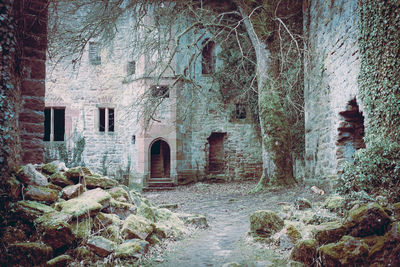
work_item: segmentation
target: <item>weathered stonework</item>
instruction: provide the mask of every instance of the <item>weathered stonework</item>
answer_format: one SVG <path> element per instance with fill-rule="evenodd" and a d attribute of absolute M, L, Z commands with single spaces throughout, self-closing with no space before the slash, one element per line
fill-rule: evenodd
<path fill-rule="evenodd" d="M 342 115 L 348 108 L 349 103 L 354 100 L 362 114 L 363 106 L 359 96 L 357 80 L 360 68 L 360 64 L 358 48 L 358 38 L 359 34 L 357 10 L 358 6 L 356 0 L 348 1 L 343 0 L 337 1 L 327 1 L 313 0 L 304 3 L 304 31 L 308 41 L 306 47 L 308 56 L 305 57 L 305 128 L 306 134 L 305 138 L 306 152 L 306 179 L 311 183 L 330 183 L 334 180 L 341 168 L 341 163 L 345 153 L 339 144 L 341 137 L 339 128 L 345 129 L 344 124 L 346 120 Z"/>

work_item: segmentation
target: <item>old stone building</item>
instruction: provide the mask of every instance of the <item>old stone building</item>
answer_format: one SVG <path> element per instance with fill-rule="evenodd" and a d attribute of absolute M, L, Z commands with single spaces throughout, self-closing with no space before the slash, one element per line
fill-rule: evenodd
<path fill-rule="evenodd" d="M 218 83 L 213 82 L 212 75 L 222 63 L 217 57 L 220 48 L 205 31 L 194 36 L 189 34 L 184 36 L 167 70 L 160 79 L 154 79 L 164 66 L 148 53 L 141 53 L 130 46 L 132 32 L 129 17 L 125 17 L 118 24 L 118 33 L 110 44 L 104 45 L 92 39 L 85 48 L 80 65 L 75 68 L 68 58 L 55 66 L 50 60 L 47 64 L 48 76 L 46 84 L 45 133 L 46 160 L 60 159 L 72 165 L 86 165 L 100 173 L 133 182 L 154 185 L 170 183 L 176 184 L 201 179 L 207 176 L 212 179 L 232 180 L 253 178 L 257 179 L 261 175 L 262 167 L 260 138 L 248 112 L 245 104 L 232 101 L 227 103 L 221 100 Z M 151 124 L 147 127 L 141 115 L 144 111 L 143 102 L 149 93 L 154 98 L 162 101 L 154 102 L 155 110 Z M 179 78 L 184 72 L 197 85 L 196 89 Z M 153 73 L 149 74 L 149 69 L 159 63 Z M 195 39 L 198 45 L 187 45 Z M 188 64 L 194 54 L 194 63 Z M 169 46 L 173 51 L 173 43 Z"/>

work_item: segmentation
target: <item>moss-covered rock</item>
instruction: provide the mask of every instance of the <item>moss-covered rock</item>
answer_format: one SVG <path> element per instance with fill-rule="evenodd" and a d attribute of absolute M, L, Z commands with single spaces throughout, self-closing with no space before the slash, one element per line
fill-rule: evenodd
<path fill-rule="evenodd" d="M 91 217 L 87 217 L 87 218 L 79 220 L 75 220 L 70 223 L 72 231 L 76 238 L 83 240 L 87 239 L 90 235 L 91 234 L 91 230 L 93 227 L 93 220 Z"/>
<path fill-rule="evenodd" d="M 61 197 L 66 200 L 67 200 L 78 197 L 80 195 L 85 191 L 85 187 L 81 183 L 77 183 L 79 184 L 71 185 L 67 186 L 62 189 L 61 193 Z"/>
<path fill-rule="evenodd" d="M 375 203 L 372 203 L 361 206 L 360 208 L 350 211 L 348 216 L 344 225 L 348 230 L 348 234 L 352 236 L 358 237 L 362 237 L 372 235 L 383 235 L 386 231 L 388 227 L 391 222 L 390 218 L 380 205 Z"/>
<path fill-rule="evenodd" d="M 80 246 L 73 250 L 73 255 L 76 259 L 81 260 L 90 259 L 91 255 L 91 251 L 85 246 Z"/>
<path fill-rule="evenodd" d="M 312 207 L 311 202 L 308 200 L 304 198 L 298 198 L 297 200 L 296 198 L 294 205 L 295 203 L 295 207 L 299 210 L 311 209 Z"/>
<path fill-rule="evenodd" d="M 121 243 L 122 239 L 122 237 L 120 231 L 120 226 L 111 224 L 113 225 L 107 225 L 109 226 L 105 227 L 101 233 L 101 236 L 116 243 L 116 244 Z"/>
<path fill-rule="evenodd" d="M 42 166 L 42 172 L 49 175 L 55 174 L 57 171 L 57 165 L 53 163 L 48 163 Z"/>
<path fill-rule="evenodd" d="M 293 249 L 290 254 L 290 259 L 303 263 L 307 266 L 313 266 L 313 263 L 314 265 L 317 254 L 317 241 L 314 239 L 308 239 L 306 240 L 302 240 L 297 243 Z"/>
<path fill-rule="evenodd" d="M 121 230 L 122 237 L 125 239 L 131 239 L 138 238 L 144 240 L 153 232 L 154 228 L 154 224 L 150 221 L 142 216 L 130 214 L 125 220 Z"/>
<path fill-rule="evenodd" d="M 108 214 L 101 212 L 99 212 L 94 219 L 94 228 L 97 232 L 98 231 L 112 224 L 113 225 L 115 225 L 119 227 L 123 224 L 123 221 L 117 215 L 113 214 Z"/>
<path fill-rule="evenodd" d="M 125 202 L 118 201 L 112 198 L 111 197 L 110 203 L 107 207 L 103 209 L 104 214 L 105 213 L 116 214 L 119 218 L 123 220 L 127 218 L 130 214 L 134 214 L 136 210 L 136 208 L 133 204 Z"/>
<path fill-rule="evenodd" d="M 48 261 L 47 260 L 46 266 L 49 267 L 64 267 L 68 265 L 72 260 L 72 257 L 68 255 L 64 254 L 65 255 L 61 255 Z"/>
<path fill-rule="evenodd" d="M 106 191 L 116 200 L 118 200 L 124 202 L 128 202 L 130 201 L 130 197 L 128 192 L 124 186 L 116 186 Z"/>
<path fill-rule="evenodd" d="M 137 214 L 140 215 L 153 222 L 155 222 L 156 218 L 155 219 L 155 214 L 152 208 L 148 206 L 145 202 L 142 202 L 140 206 L 137 209 Z"/>
<path fill-rule="evenodd" d="M 82 179 L 86 176 L 90 175 L 94 175 L 93 174 L 89 168 L 80 166 L 78 167 L 71 168 L 65 172 L 66 177 L 76 183 L 81 179 Z"/>
<path fill-rule="evenodd" d="M 67 177 L 64 172 L 59 172 L 51 175 L 50 178 L 49 178 L 52 183 L 61 187 L 64 187 L 69 185 L 73 185 L 74 183 L 69 179 Z"/>
<path fill-rule="evenodd" d="M 185 225 L 191 225 L 197 228 L 201 228 L 203 229 L 208 227 L 208 225 L 206 217 L 202 215 L 198 214 L 192 214 L 178 213 L 178 218 L 182 220 L 183 221 Z"/>
<path fill-rule="evenodd" d="M 315 232 L 315 238 L 317 241 L 319 245 L 320 245 L 337 242 L 338 241 L 346 234 L 347 230 L 343 225 L 338 222 L 331 222 L 327 223 L 324 223 L 316 227 Z"/>
<path fill-rule="evenodd" d="M 54 203 L 58 198 L 58 191 L 51 189 L 46 187 L 29 185 L 26 189 L 24 193 L 24 196 L 26 200 L 38 201 L 39 202 L 44 202 L 48 204 Z"/>
<path fill-rule="evenodd" d="M 330 196 L 325 200 L 325 201 L 323 206 L 332 212 L 336 212 L 341 211 L 344 207 L 346 202 L 345 198 L 339 195 L 335 194 Z"/>
<path fill-rule="evenodd" d="M 98 188 L 99 187 L 103 189 L 108 189 L 116 186 L 117 184 L 118 183 L 114 180 L 104 176 L 94 175 L 86 175 L 84 180 L 87 188 L 90 189 Z"/>
<path fill-rule="evenodd" d="M 147 251 L 149 244 L 148 242 L 143 240 L 137 239 L 132 239 L 126 241 L 118 246 L 115 251 L 115 257 L 118 258 L 124 258 L 122 259 L 131 258 L 141 258 L 142 255 Z"/>
<path fill-rule="evenodd" d="M 3 232 L 1 238 L 1 239 L 4 244 L 11 244 L 19 242 L 23 242 L 23 241 L 27 240 L 27 236 L 24 230 L 19 228 L 20 227 L 8 226 L 3 228 Z"/>
<path fill-rule="evenodd" d="M 392 208 L 393 207 L 394 218 L 395 216 L 396 220 L 400 220 L 400 202 L 396 202 L 398 203 L 393 204 Z"/>
<path fill-rule="evenodd" d="M 318 249 L 318 256 L 323 266 L 365 266 L 368 254 L 368 246 L 364 241 L 351 236 L 345 236 L 338 242 L 329 244 L 322 246 Z"/>
<path fill-rule="evenodd" d="M 25 184 L 29 185 L 46 186 L 48 183 L 48 179 L 42 174 L 38 171 L 36 170 L 35 166 L 31 164 L 27 164 L 27 165 L 19 167 L 16 171 L 16 175 L 17 179 L 21 181 Z"/>
<path fill-rule="evenodd" d="M 5 181 L 5 185 L 7 192 L 10 197 L 12 201 L 17 201 L 22 199 L 22 193 L 21 195 L 22 189 L 21 183 L 14 177 L 11 177 Z"/>
<path fill-rule="evenodd" d="M 36 219 L 46 213 L 49 213 L 54 212 L 54 209 L 49 206 L 46 205 L 35 201 L 18 201 L 15 205 L 15 211 L 18 216 L 22 219 L 29 221 L 32 221 Z"/>
<path fill-rule="evenodd" d="M 375 263 L 381 266 L 390 266 L 385 264 L 391 256 L 396 251 L 394 251 L 400 242 L 400 222 L 396 222 L 392 224 L 392 225 L 389 231 L 383 236 L 372 236 L 369 243 L 370 249 L 368 260 L 371 263 Z"/>
<path fill-rule="evenodd" d="M 9 256 L 8 263 L 13 266 L 35 266 L 44 265 L 47 261 L 53 257 L 53 249 L 49 246 L 45 245 L 41 243 L 33 242 L 29 242 L 25 243 L 18 243 L 12 244 L 7 247 Z"/>
<path fill-rule="evenodd" d="M 283 228 L 284 224 L 284 222 L 275 212 L 267 210 L 260 210 L 250 215 L 250 232 L 255 236 L 265 237 L 265 238 L 269 237 Z"/>
<path fill-rule="evenodd" d="M 160 216 L 158 220 L 157 220 L 155 232 L 157 233 L 158 237 L 163 238 L 167 237 L 176 240 L 182 238 L 183 236 L 186 232 L 187 231 L 184 222 L 180 219 L 178 215 L 174 213 L 172 213 L 167 217 L 168 216 L 163 216 L 161 220 Z"/>
<path fill-rule="evenodd" d="M 87 241 L 87 245 L 93 252 L 102 257 L 106 257 L 107 256 L 113 252 L 116 246 L 117 245 L 113 242 L 101 236 L 95 236 Z"/>
<path fill-rule="evenodd" d="M 302 238 L 302 236 L 300 232 L 294 225 L 290 224 L 286 227 L 286 234 L 292 242 L 292 243 L 296 244 L 296 242 Z"/>

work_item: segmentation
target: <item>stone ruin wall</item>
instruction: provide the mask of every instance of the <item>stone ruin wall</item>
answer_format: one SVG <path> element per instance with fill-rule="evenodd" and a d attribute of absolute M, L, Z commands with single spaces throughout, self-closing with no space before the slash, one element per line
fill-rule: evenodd
<path fill-rule="evenodd" d="M 347 159 L 346 144 L 342 144 L 346 139 L 344 135 L 354 131 L 353 126 L 347 126 L 346 116 L 353 107 L 350 102 L 355 100 L 360 112 L 354 112 L 355 115 L 362 113 L 363 109 L 361 101 L 358 96 L 358 88 L 357 79 L 360 67 L 360 63 L 357 40 L 359 36 L 357 10 L 357 0 L 340 0 L 332 1 L 312 0 L 304 5 L 304 30 L 307 40 L 305 62 L 305 117 L 306 171 L 307 175 L 306 180 L 311 184 L 323 184 L 329 187 L 333 186 L 342 162 Z M 363 133 L 356 129 L 359 134 Z"/>
<path fill-rule="evenodd" d="M 19 1 L 5 0 L 0 3 L 2 21 L 0 23 L 1 30 L 0 39 L 2 49 L 1 54 L 1 106 L 0 118 L 1 136 L 0 172 L 6 174 L 10 171 L 11 167 L 21 163 L 38 163 L 42 161 L 44 148 L 42 138 L 43 134 L 45 79 L 45 67 L 47 40 L 47 1 L 37 0 L 29 0 Z"/>

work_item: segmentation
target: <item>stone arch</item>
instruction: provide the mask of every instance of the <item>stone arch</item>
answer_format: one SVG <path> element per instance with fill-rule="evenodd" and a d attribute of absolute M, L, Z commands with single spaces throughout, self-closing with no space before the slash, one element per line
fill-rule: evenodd
<path fill-rule="evenodd" d="M 356 99 L 354 98 L 348 102 L 345 110 L 339 113 L 341 119 L 338 130 L 338 138 L 336 143 L 337 147 L 337 151 L 336 155 L 339 163 L 345 161 L 352 162 L 355 151 L 361 148 L 365 148 L 365 144 L 363 139 L 364 135 L 364 117 L 360 111 Z"/>
<path fill-rule="evenodd" d="M 151 143 L 149 148 L 150 166 L 150 178 L 170 178 L 171 174 L 171 150 L 169 145 L 166 140 L 161 138 L 157 138 Z"/>

